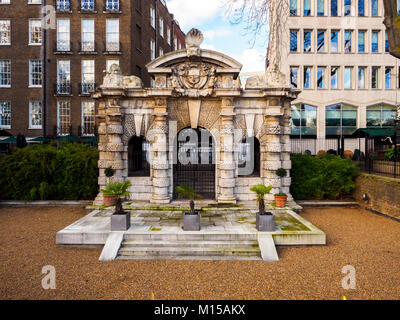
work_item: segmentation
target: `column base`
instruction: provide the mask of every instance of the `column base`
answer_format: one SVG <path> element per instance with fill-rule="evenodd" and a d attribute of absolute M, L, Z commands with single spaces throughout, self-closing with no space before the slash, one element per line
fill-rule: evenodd
<path fill-rule="evenodd" d="M 217 203 L 221 204 L 226 203 L 231 203 L 236 204 L 237 202 L 236 198 L 235 197 L 227 196 L 220 196 L 219 198 L 218 196 Z"/>
<path fill-rule="evenodd" d="M 169 204 L 171 201 L 172 200 L 168 197 L 156 196 L 151 198 L 150 203 L 155 204 Z"/>

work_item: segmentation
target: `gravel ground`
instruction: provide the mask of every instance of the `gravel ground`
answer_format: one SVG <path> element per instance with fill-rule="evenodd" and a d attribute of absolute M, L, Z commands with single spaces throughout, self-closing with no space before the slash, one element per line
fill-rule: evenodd
<path fill-rule="evenodd" d="M 98 262 L 101 249 L 80 249 L 61 247 L 55 244 L 55 233 L 84 215 L 86 211 L 81 208 L 0 208 L 0 299 L 151 299 L 152 295 L 157 299 L 342 299 L 343 294 L 349 299 L 400 299 L 400 223 L 378 216 L 357 208 L 307 208 L 302 215 L 325 232 L 327 236 L 328 246 L 278 248 L 280 261 L 273 263 L 264 263 L 260 261 L 128 261 Z M 42 277 L 41 270 L 44 265 L 53 265 L 56 269 L 57 289 L 44 291 L 41 286 Z M 341 273 L 342 267 L 349 264 L 355 266 L 357 285 L 356 290 L 344 290 L 341 286 L 342 278 L 346 275 Z"/>

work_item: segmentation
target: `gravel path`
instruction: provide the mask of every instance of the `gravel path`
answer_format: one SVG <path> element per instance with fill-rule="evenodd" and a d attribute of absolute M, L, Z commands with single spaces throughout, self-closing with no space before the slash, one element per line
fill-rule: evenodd
<path fill-rule="evenodd" d="M 100 249 L 78 249 L 55 246 L 55 233 L 87 213 L 83 208 L 0 208 L 0 299 L 151 299 L 153 293 L 156 299 L 341 299 L 344 294 L 349 299 L 400 299 L 400 223 L 378 216 L 357 208 L 307 208 L 302 215 L 325 232 L 327 236 L 328 245 L 320 247 L 297 247 L 279 248 L 280 261 L 275 263 L 265 263 L 258 261 L 129 261 L 99 262 Z M 52 265 L 56 267 L 57 290 L 43 290 L 41 286 L 42 275 L 41 270 L 44 265 Z M 344 290 L 341 286 L 341 280 L 345 275 L 341 273 L 342 267 L 349 264 L 356 268 L 357 290 Z"/>

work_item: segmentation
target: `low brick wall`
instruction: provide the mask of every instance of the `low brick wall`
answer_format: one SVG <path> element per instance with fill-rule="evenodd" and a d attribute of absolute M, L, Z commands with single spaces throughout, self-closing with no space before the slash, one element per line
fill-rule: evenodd
<path fill-rule="evenodd" d="M 356 180 L 356 187 L 353 193 L 354 197 L 361 207 L 381 213 L 395 218 L 400 219 L 400 180 L 398 179 L 389 178 L 375 175 L 365 174 L 361 174 Z M 365 192 L 369 198 L 367 202 L 363 200 L 363 195 Z"/>

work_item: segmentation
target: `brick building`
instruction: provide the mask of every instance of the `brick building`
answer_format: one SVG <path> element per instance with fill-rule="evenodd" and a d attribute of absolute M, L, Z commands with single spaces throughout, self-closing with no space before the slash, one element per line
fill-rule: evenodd
<path fill-rule="evenodd" d="M 76 137 L 91 136 L 95 134 L 95 103 L 89 95 L 102 82 L 103 71 L 115 63 L 119 64 L 123 73 L 139 76 L 147 87 L 151 85 L 151 79 L 144 66 L 151 60 L 170 51 L 184 47 L 185 36 L 162 0 L 0 0 L 0 127 L 14 135 L 23 134 L 28 137 L 72 135 Z"/>

